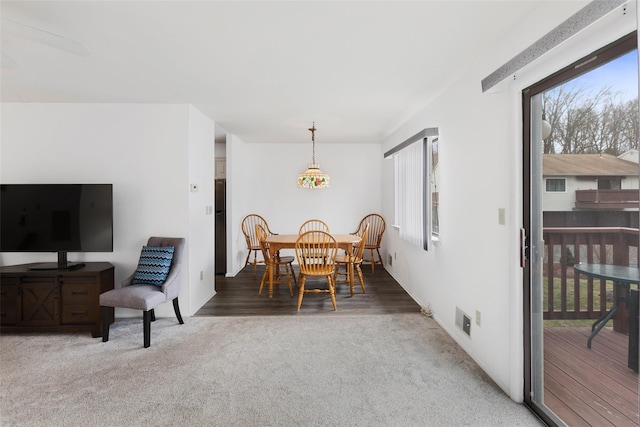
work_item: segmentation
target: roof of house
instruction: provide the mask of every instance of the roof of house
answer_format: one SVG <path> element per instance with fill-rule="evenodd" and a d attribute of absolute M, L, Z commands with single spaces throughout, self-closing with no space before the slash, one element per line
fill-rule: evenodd
<path fill-rule="evenodd" d="M 621 176 L 638 175 L 639 171 L 638 164 L 630 161 L 620 159 L 612 155 L 604 154 L 543 154 L 543 175 L 547 176 L 551 175 L 558 176 Z"/>

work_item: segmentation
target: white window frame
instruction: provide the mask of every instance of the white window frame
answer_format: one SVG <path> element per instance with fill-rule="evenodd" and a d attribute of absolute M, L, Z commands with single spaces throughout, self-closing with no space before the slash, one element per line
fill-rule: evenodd
<path fill-rule="evenodd" d="M 439 186 L 440 182 L 439 165 L 440 150 L 439 143 L 439 136 L 434 136 L 429 138 L 428 146 L 429 154 L 428 158 L 429 198 L 429 211 L 430 215 L 429 222 L 429 227 L 431 239 L 434 243 L 438 243 L 440 239 L 440 214 L 439 209 L 440 203 Z M 438 154 L 437 162 L 434 166 L 434 147 Z M 437 204 L 433 204 L 434 194 L 437 195 L 438 200 Z M 434 215 L 435 217 L 436 227 L 434 227 Z"/>
<path fill-rule="evenodd" d="M 439 213 L 438 217 L 438 230 L 433 228 L 433 194 L 437 189 L 435 179 L 432 170 L 433 142 L 439 149 L 439 141 L 438 128 L 427 128 L 383 154 L 385 158 L 393 158 L 394 164 L 394 227 L 399 229 L 400 235 L 403 239 L 428 251 L 432 241 L 435 245 L 440 240 L 439 225 Z M 402 225 L 403 209 L 409 207 L 402 202 L 404 196 L 403 179 L 407 182 L 419 182 L 423 185 L 417 191 L 421 192 L 418 203 L 409 205 L 415 210 L 415 217 L 419 218 L 421 226 L 411 226 L 411 231 L 406 235 Z M 421 152 L 422 160 L 418 167 L 408 166 L 408 170 L 403 170 L 400 152 L 409 147 L 415 148 L 414 143 L 422 144 L 421 149 L 414 152 Z M 409 175 L 403 176 L 403 172 Z M 416 189 L 411 190 L 415 193 Z"/>
<path fill-rule="evenodd" d="M 565 178 L 545 178 L 545 192 L 548 193 L 566 193 L 567 191 L 567 179 Z M 557 181 L 564 181 L 564 190 L 549 190 L 548 187 L 548 183 L 550 180 Z"/>

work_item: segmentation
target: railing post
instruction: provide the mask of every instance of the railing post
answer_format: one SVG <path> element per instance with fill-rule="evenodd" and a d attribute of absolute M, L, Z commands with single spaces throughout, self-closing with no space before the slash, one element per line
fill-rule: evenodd
<path fill-rule="evenodd" d="M 613 252 L 613 264 L 628 266 L 629 264 L 629 245 L 628 236 L 623 233 L 619 233 L 614 237 Z M 629 293 L 627 288 L 624 295 L 620 295 L 623 299 L 613 319 L 613 330 L 620 333 L 628 334 L 629 328 L 629 316 L 627 308 L 627 302 Z M 618 290 L 614 285 L 614 299 L 619 297 Z"/>

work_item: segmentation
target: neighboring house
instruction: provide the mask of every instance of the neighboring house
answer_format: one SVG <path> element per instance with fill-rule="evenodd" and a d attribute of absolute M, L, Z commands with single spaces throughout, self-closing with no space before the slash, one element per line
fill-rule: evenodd
<path fill-rule="evenodd" d="M 630 161 L 635 163 L 638 164 L 640 159 L 639 150 L 637 149 L 631 149 L 617 157 L 620 159 Z"/>
<path fill-rule="evenodd" d="M 545 212 L 600 211 L 625 211 L 638 212 L 638 173 L 637 150 L 631 150 L 636 152 L 635 162 L 630 160 L 634 158 L 632 153 L 626 153 L 618 157 L 606 154 L 543 154 L 543 167 L 544 187 L 543 200 Z"/>

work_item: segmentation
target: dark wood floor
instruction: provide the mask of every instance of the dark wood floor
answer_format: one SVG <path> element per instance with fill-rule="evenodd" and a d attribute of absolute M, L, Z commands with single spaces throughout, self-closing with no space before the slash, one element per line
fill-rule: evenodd
<path fill-rule="evenodd" d="M 362 267 L 366 292 L 364 295 L 356 279 L 355 294 L 351 298 L 348 284 L 338 284 L 336 293 L 337 311 L 334 313 L 329 294 L 305 294 L 300 312 L 297 311 L 297 290 L 294 286 L 294 296 L 290 295 L 287 285 L 274 285 L 273 298 L 269 299 L 267 285 L 263 290 L 262 294 L 258 294 L 260 281 L 265 269 L 264 265 L 259 265 L 255 277 L 251 265 L 231 279 L 220 275 L 215 278 L 216 295 L 197 312 L 195 316 L 248 316 L 287 315 L 298 314 L 302 315 L 319 314 L 343 315 L 366 314 L 382 314 L 408 312 L 419 312 L 421 308 L 384 269 L 377 265 L 372 275 L 369 264 Z M 312 278 L 307 281 L 307 289 L 310 283 L 326 286 L 326 280 Z"/>
<path fill-rule="evenodd" d="M 587 348 L 587 340 L 591 327 L 546 327 L 544 334 L 545 404 L 570 426 L 639 426 L 638 374 L 628 368 L 628 336 L 614 331 L 609 327 L 602 329 L 594 339 L 591 350 Z"/>

